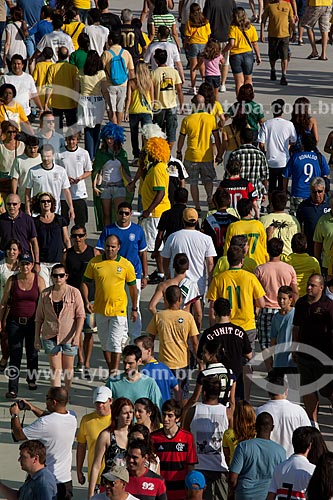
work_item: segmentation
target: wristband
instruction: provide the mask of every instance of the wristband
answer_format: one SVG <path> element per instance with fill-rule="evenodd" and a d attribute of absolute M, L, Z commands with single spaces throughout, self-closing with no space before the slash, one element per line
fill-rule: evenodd
<path fill-rule="evenodd" d="M 149 275 L 145 276 L 144 275 L 143 279 L 149 279 Z"/>
<path fill-rule="evenodd" d="M 40 262 L 35 261 L 34 264 L 40 265 Z"/>
<path fill-rule="evenodd" d="M 12 414 L 11 417 L 12 420 L 16 418 L 18 418 L 20 417 L 16 414 Z"/>
<path fill-rule="evenodd" d="M 132 312 L 137 312 L 138 310 L 138 308 L 133 308 L 132 306 Z"/>

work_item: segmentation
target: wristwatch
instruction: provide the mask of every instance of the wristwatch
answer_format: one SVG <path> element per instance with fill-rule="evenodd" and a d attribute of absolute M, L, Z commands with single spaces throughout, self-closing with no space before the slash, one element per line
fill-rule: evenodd
<path fill-rule="evenodd" d="M 136 308 L 133 308 L 132 306 L 132 311 L 135 312 L 139 311 L 138 310 L 137 306 Z"/>
<path fill-rule="evenodd" d="M 12 414 L 11 417 L 12 421 L 14 418 L 18 418 L 20 417 L 16 414 Z"/>

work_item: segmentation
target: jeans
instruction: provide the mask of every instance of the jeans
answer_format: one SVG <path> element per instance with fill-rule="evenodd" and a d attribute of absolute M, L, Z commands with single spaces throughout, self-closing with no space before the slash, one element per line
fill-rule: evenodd
<path fill-rule="evenodd" d="M 100 132 L 101 126 L 102 125 L 98 124 L 93 128 L 87 127 L 85 127 L 84 131 L 84 135 L 85 149 L 88 151 L 91 161 L 93 161 L 96 155 L 99 146 L 100 138 Z"/>
<path fill-rule="evenodd" d="M 56 120 L 56 131 L 62 133 L 63 125 L 63 115 L 65 115 L 66 119 L 66 123 L 67 127 L 70 127 L 76 124 L 77 120 L 77 108 L 65 109 L 52 108 L 54 117 L 58 118 L 59 119 L 59 123 L 58 125 L 58 120 Z"/>
<path fill-rule="evenodd" d="M 137 113 L 133 114 L 129 114 L 130 133 L 131 135 L 132 150 L 134 158 L 138 158 L 140 154 L 139 139 L 139 124 L 143 125 L 152 123 L 152 117 L 150 113 Z"/>
<path fill-rule="evenodd" d="M 26 381 L 29 383 L 35 383 L 38 369 L 38 351 L 35 350 L 34 345 L 34 332 L 35 328 L 34 319 L 28 320 L 27 325 L 19 324 L 18 321 L 9 316 L 7 323 L 7 327 L 10 358 L 10 366 L 15 367 L 18 371 L 9 378 L 8 387 L 9 392 L 13 392 L 18 393 L 19 375 L 23 352 L 23 344 L 25 341 L 25 346 L 27 362 L 27 369 L 28 371 Z"/>
<path fill-rule="evenodd" d="M 0 24 L 0 68 L 3 68 L 3 61 L 1 56 L 2 48 L 2 39 L 3 33 L 5 29 L 6 26 L 6 22 L 5 21 L 1 21 Z"/>
<path fill-rule="evenodd" d="M 36 46 L 35 41 L 35 36 L 33 35 L 31 35 L 25 39 L 26 46 L 28 59 L 29 58 L 34 54 Z"/>

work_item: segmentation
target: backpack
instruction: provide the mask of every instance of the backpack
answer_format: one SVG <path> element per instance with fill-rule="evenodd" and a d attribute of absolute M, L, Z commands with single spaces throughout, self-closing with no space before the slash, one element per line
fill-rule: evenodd
<path fill-rule="evenodd" d="M 117 56 L 110 48 L 109 52 L 113 55 L 110 62 L 110 78 L 112 85 L 121 85 L 127 81 L 128 77 L 128 73 L 126 64 L 124 59 L 122 56 L 124 49 L 122 48 Z"/>

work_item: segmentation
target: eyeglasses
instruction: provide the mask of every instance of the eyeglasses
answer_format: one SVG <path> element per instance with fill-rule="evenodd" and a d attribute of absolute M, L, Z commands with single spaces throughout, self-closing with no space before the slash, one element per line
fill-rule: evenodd
<path fill-rule="evenodd" d="M 16 202 L 6 202 L 6 205 L 9 206 L 16 206 L 20 203 Z"/>
<path fill-rule="evenodd" d="M 43 204 L 47 204 L 51 203 L 51 200 L 40 200 L 40 203 Z"/>
<path fill-rule="evenodd" d="M 53 272 L 52 277 L 55 278 L 64 278 L 66 275 L 66 273 L 60 273 L 54 274 Z"/>
<path fill-rule="evenodd" d="M 130 216 L 131 212 L 127 212 L 119 210 L 121 211 L 118 212 L 119 214 L 120 215 Z"/>
<path fill-rule="evenodd" d="M 317 193 L 322 193 L 325 191 L 323 190 L 313 190 L 312 192 L 316 194 Z"/>
<path fill-rule="evenodd" d="M 78 238 L 80 239 L 84 237 L 85 236 L 87 235 L 84 233 L 74 233 L 76 234 L 71 234 L 71 238 Z"/>

